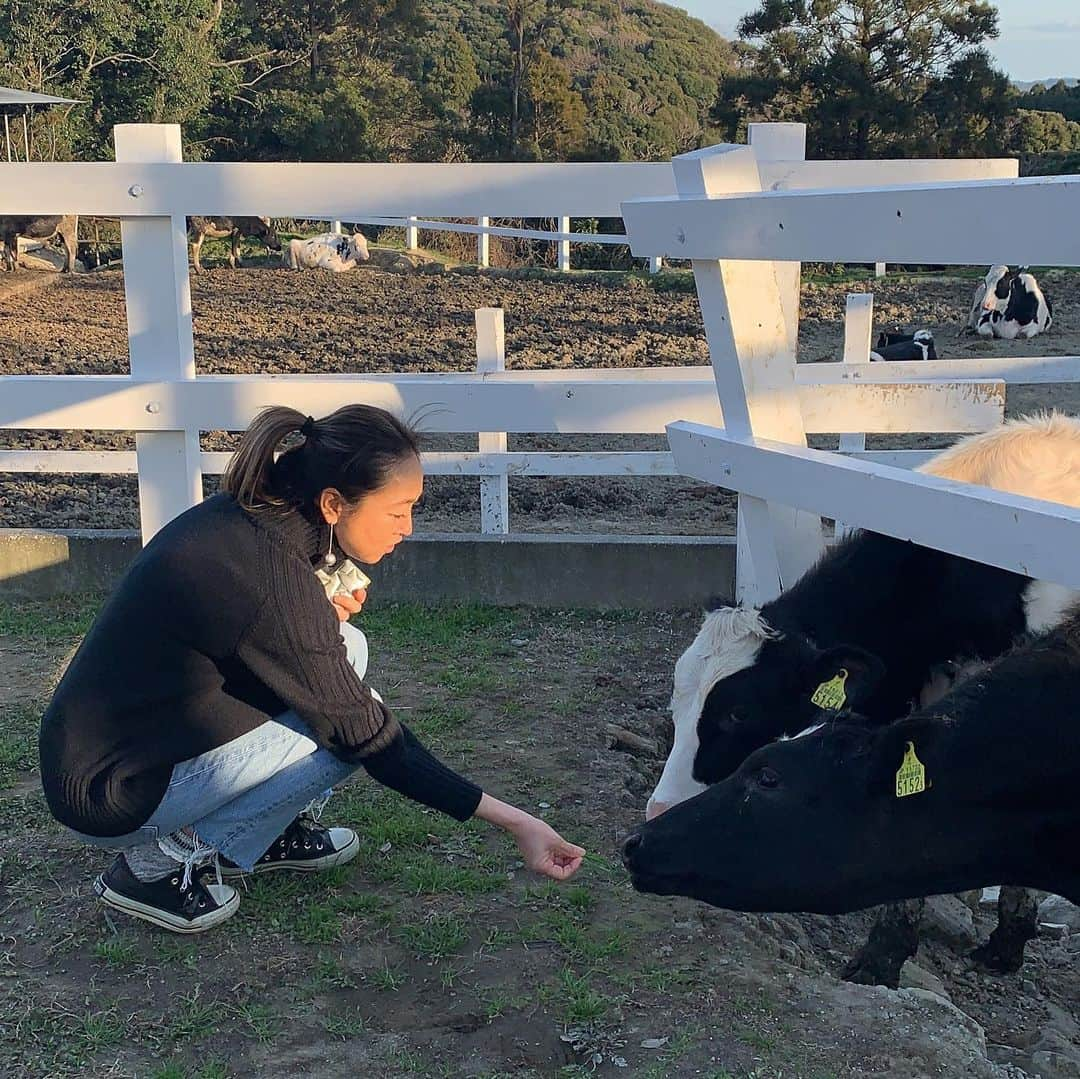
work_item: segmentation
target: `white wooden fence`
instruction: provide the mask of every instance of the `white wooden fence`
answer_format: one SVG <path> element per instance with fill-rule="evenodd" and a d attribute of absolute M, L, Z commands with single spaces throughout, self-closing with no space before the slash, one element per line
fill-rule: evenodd
<path fill-rule="evenodd" d="M 678 472 L 740 492 L 738 591 L 743 599 L 758 603 L 778 595 L 822 549 L 820 514 L 1040 578 L 1080 589 L 1080 510 L 914 473 L 882 462 L 807 449 L 806 434 L 814 429 L 793 359 L 792 336 L 797 300 L 794 275 L 801 260 L 860 262 L 884 256 L 888 261 L 957 264 L 1009 263 L 1080 266 L 1080 236 L 1072 226 L 1080 210 L 1080 177 L 992 179 L 832 191 L 768 191 L 755 146 L 715 146 L 673 161 L 678 196 L 628 201 L 622 210 L 633 251 L 692 259 L 725 426 L 684 418 L 667 426 Z M 850 362 L 866 339 L 849 317 L 852 354 L 823 370 L 830 386 L 855 385 L 865 378 L 906 390 L 943 388 L 938 379 L 976 371 L 1017 381 L 1080 381 L 1077 357 L 1052 360 L 946 361 L 905 365 Z"/>
<path fill-rule="evenodd" d="M 244 429 L 260 406 L 284 402 L 319 416 L 348 401 L 366 401 L 405 413 L 430 410 L 429 431 L 477 433 L 478 452 L 429 454 L 428 473 L 481 476 L 485 529 L 507 531 L 507 475 L 698 475 L 702 467 L 674 442 L 675 453 L 509 453 L 506 433 L 661 433 L 677 420 L 805 445 L 805 432 L 975 431 L 1001 422 L 1005 382 L 1021 367 L 1026 381 L 1060 375 L 1063 361 L 1003 361 L 934 368 L 934 382 L 898 381 L 897 365 L 819 364 L 794 372 L 799 263 L 712 262 L 729 245 L 740 245 L 737 258 L 832 258 L 809 243 L 781 254 L 733 213 L 717 227 L 711 212 L 764 204 L 817 206 L 818 189 L 872 189 L 826 198 L 859 200 L 937 193 L 943 180 L 976 179 L 992 191 L 994 178 L 1016 176 L 1014 161 L 805 162 L 802 125 L 751 125 L 750 147 L 722 147 L 665 164 L 299 165 L 181 162 L 180 129 L 174 125 L 122 125 L 116 129 L 117 163 L 0 164 L 0 199 L 10 213 L 74 212 L 121 218 L 131 371 L 125 376 L 0 376 L 0 429 L 126 430 L 136 434 L 136 452 L 0 452 L 0 471 L 138 472 L 143 539 L 200 498 L 202 473 L 222 471 L 226 455 L 200 453 L 200 432 Z M 507 371 L 499 312 L 478 311 L 478 373 L 415 375 L 206 376 L 196 374 L 184 215 L 252 213 L 342 221 L 382 217 L 620 217 L 624 204 L 635 224 L 635 255 L 693 257 L 714 366 L 603 371 Z M 742 499 L 743 566 L 753 557 L 765 593 L 820 548 L 820 522 L 811 514 L 791 515 L 757 497 Z M 847 261 L 959 261 L 870 232 L 841 256 Z M 791 214 L 782 224 L 792 235 L 806 215 Z M 780 554 L 772 547 L 770 517 L 777 519 Z M 993 261 L 984 247 L 962 261 Z M 675 229 L 671 223 L 683 212 L 700 215 Z"/>

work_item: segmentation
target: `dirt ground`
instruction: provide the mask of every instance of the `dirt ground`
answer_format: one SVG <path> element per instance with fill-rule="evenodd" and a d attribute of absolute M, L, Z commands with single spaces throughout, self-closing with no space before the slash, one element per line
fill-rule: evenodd
<path fill-rule="evenodd" d="M 373 645 L 371 682 L 442 757 L 492 790 L 541 815 L 591 852 L 580 874 L 566 885 L 545 884 L 522 868 L 514 847 L 484 826 L 457 824 L 409 804 L 361 777 L 332 800 L 325 819 L 357 828 L 363 848 L 356 862 L 313 879 L 277 874 L 252 879 L 233 920 L 196 940 L 181 939 L 103 910 L 89 887 L 110 856 L 82 848 L 49 819 L 35 770 L 37 717 L 58 669 L 99 605 L 100 597 L 72 597 L 62 609 L 42 602 L 0 605 L 0 1075 L 27 1079 L 98 1076 L 174 1079 L 241 1077 L 563 1077 L 622 1075 L 654 1079 L 839 1079 L 843 1077 L 1018 1079 L 1076 1074 L 1035 1067 L 1037 1053 L 1071 1067 L 1078 1058 L 1080 936 L 1036 939 L 1018 976 L 996 977 L 974 970 L 965 955 L 994 925 L 987 911 L 940 899 L 907 981 L 922 987 L 897 991 L 848 985 L 835 976 L 863 939 L 870 917 L 736 915 L 689 901 L 637 895 L 618 864 L 618 843 L 637 822 L 659 765 L 656 754 L 616 752 L 606 728 L 611 724 L 663 746 L 672 664 L 697 627 L 694 615 L 609 615 L 482 609 L 367 608 L 359 618 Z"/>
<path fill-rule="evenodd" d="M 534 280 L 452 274 L 398 275 L 374 269 L 344 275 L 298 274 L 256 263 L 238 272 L 219 267 L 192 279 L 196 355 L 199 371 L 210 373 L 367 372 L 467 371 L 475 369 L 473 310 L 481 306 L 502 306 L 505 312 L 509 369 L 618 367 L 701 364 L 709 360 L 697 297 L 671 276 L 654 283 L 629 275 L 557 277 Z M 1080 355 L 1080 277 L 1056 271 L 1039 277 L 1055 306 L 1055 322 L 1047 334 L 1022 343 L 957 336 L 966 319 L 974 282 L 971 277 L 890 277 L 833 284 L 807 283 L 803 287 L 799 361 L 812 363 L 839 357 L 845 293 L 874 290 L 878 325 L 932 329 L 941 358 L 977 355 Z M 127 369 L 123 282 L 119 269 L 70 277 L 21 271 L 0 279 L 0 373 L 124 373 Z M 597 479 L 511 478 L 511 526 L 514 531 L 676 534 L 732 534 L 734 522 L 732 494 L 679 479 Z M 0 476 L 0 526 L 134 528 L 137 522 L 135 482 L 129 477 Z M 433 477 L 416 525 L 419 531 L 479 531 L 477 482 Z M 664 440 L 647 436 L 511 437 L 511 449 L 663 449 Z M 51 448 L 129 447 L 131 436 L 49 432 L 28 435 L 0 432 L 0 446 Z M 1010 415 L 1050 406 L 1080 412 L 1079 387 L 1013 386 L 1007 398 Z M 873 439 L 871 445 L 945 445 L 949 439 L 914 436 L 913 441 Z M 471 448 L 468 439 L 431 438 L 430 448 Z M 212 433 L 203 440 L 206 448 L 228 448 L 229 437 Z"/>

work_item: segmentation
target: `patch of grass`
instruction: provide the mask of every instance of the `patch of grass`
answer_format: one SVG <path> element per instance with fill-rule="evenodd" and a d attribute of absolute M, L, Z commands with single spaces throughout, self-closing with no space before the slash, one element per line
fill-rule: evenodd
<path fill-rule="evenodd" d="M 515 615 L 510 609 L 476 605 L 434 608 L 411 604 L 389 604 L 364 611 L 363 630 L 379 641 L 382 648 L 406 648 L 443 649 L 452 654 L 470 650 L 473 638 L 480 636 L 509 635 Z"/>
<path fill-rule="evenodd" d="M 111 966 L 121 967 L 133 965 L 138 961 L 138 951 L 134 938 L 122 935 L 116 935 L 103 940 L 97 941 L 93 947 L 93 954 Z"/>
<path fill-rule="evenodd" d="M 555 986 L 545 986 L 541 995 L 549 1002 L 557 1005 L 565 1021 L 569 1023 L 587 1023 L 599 1020 L 606 1014 L 612 1002 L 610 998 L 594 987 L 591 981 L 593 974 L 592 970 L 580 975 L 568 967 L 562 970 Z"/>
<path fill-rule="evenodd" d="M 366 1033 L 366 1027 L 364 1018 L 359 1008 L 351 1008 L 341 1013 L 327 1016 L 323 1020 L 323 1026 L 330 1037 L 344 1041 L 354 1038 Z"/>
<path fill-rule="evenodd" d="M 273 1041 L 275 1037 L 274 1023 L 278 1018 L 277 1014 L 269 1005 L 247 1001 L 232 1007 L 232 1013 L 248 1030 L 257 1041 L 263 1044 L 267 1044 Z"/>
<path fill-rule="evenodd" d="M 596 931 L 572 919 L 564 917 L 560 912 L 550 912 L 541 917 L 528 931 L 528 940 L 551 940 L 558 944 L 570 960 L 582 963 L 593 964 L 600 960 L 624 955 L 632 937 L 623 929 Z"/>
<path fill-rule="evenodd" d="M 436 738 L 465 729 L 473 719 L 473 711 L 461 705 L 453 703 L 438 703 L 419 708 L 410 719 L 409 725 L 421 736 L 427 738 Z"/>
<path fill-rule="evenodd" d="M 487 666 L 470 665 L 463 667 L 448 667 L 439 674 L 439 685 L 455 693 L 479 695 L 502 687 L 504 678 L 501 673 Z"/>
<path fill-rule="evenodd" d="M 32 642 L 55 642 L 73 639 L 85 634 L 103 602 L 103 594 L 99 593 L 66 594 L 62 604 L 41 600 L 0 601 L 0 636 L 10 636 Z"/>
<path fill-rule="evenodd" d="M 14 785 L 20 773 L 28 772 L 36 768 L 38 760 L 37 741 L 41 715 L 38 708 L 25 704 L 12 704 L 0 708 L 0 789 L 7 789 Z"/>
<path fill-rule="evenodd" d="M 198 946 L 192 941 L 174 937 L 155 937 L 153 941 L 153 947 L 156 954 L 163 963 L 172 966 L 180 966 L 191 971 L 197 969 L 200 955 Z"/>
<path fill-rule="evenodd" d="M 416 955 L 436 960 L 452 955 L 459 954 L 469 937 L 469 930 L 464 921 L 452 914 L 436 914 L 421 922 L 402 925 L 396 931 L 394 936 L 397 941 Z"/>
<path fill-rule="evenodd" d="M 345 881 L 347 872 L 343 867 L 319 874 L 319 880 L 305 880 L 302 875 L 278 873 L 252 877 L 243 901 L 257 916 L 244 922 L 248 931 L 269 930 L 306 944 L 330 944 L 340 939 L 341 919 L 335 891 Z"/>
<path fill-rule="evenodd" d="M 115 1007 L 105 1011 L 87 1013 L 72 1033 L 85 1049 L 92 1054 L 120 1043 L 128 1036 L 127 1022 L 117 1013 Z"/>
<path fill-rule="evenodd" d="M 524 995 L 511 993 L 499 988 L 493 988 L 480 993 L 479 997 L 484 1006 L 484 1015 L 488 1022 L 511 1012 L 522 1010 L 531 1003 L 531 997 Z"/>
<path fill-rule="evenodd" d="M 407 981 L 407 974 L 396 968 L 392 970 L 388 963 L 384 962 L 383 968 L 372 972 L 368 977 L 375 988 L 384 991 L 396 992 Z"/>
<path fill-rule="evenodd" d="M 430 858 L 425 861 L 414 861 L 394 871 L 393 876 L 403 888 L 414 894 L 441 894 L 476 895 L 490 893 L 504 887 L 505 880 L 491 873 L 469 866 L 452 865 Z"/>
<path fill-rule="evenodd" d="M 215 1032 L 222 1013 L 219 1003 L 200 998 L 200 987 L 196 986 L 190 993 L 177 995 L 168 1013 L 169 1018 L 163 1029 L 164 1039 L 174 1042 L 181 1042 L 189 1039 L 202 1040 Z"/>

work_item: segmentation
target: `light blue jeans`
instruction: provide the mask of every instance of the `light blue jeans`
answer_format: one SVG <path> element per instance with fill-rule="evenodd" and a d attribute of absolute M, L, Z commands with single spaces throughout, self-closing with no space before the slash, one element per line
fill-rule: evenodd
<path fill-rule="evenodd" d="M 163 798 L 144 825 L 132 833 L 117 837 L 94 837 L 76 833 L 89 845 L 118 849 L 144 845 L 186 827 L 192 827 L 201 841 L 248 871 L 301 810 L 359 770 L 317 745 L 304 721 L 291 709 L 237 739 L 175 766 Z M 363 633 L 346 622 L 340 625 L 350 663 L 363 679 L 368 665 L 368 645 Z"/>

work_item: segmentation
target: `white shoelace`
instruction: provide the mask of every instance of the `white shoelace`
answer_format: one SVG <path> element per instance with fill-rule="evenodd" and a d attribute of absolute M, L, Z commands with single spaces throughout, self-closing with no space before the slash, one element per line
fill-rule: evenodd
<path fill-rule="evenodd" d="M 159 849 L 168 857 L 183 864 L 184 868 L 180 886 L 183 891 L 190 887 L 194 870 L 213 861 L 218 884 L 222 883 L 218 851 L 213 847 L 204 843 L 197 834 L 180 831 L 158 838 Z"/>

